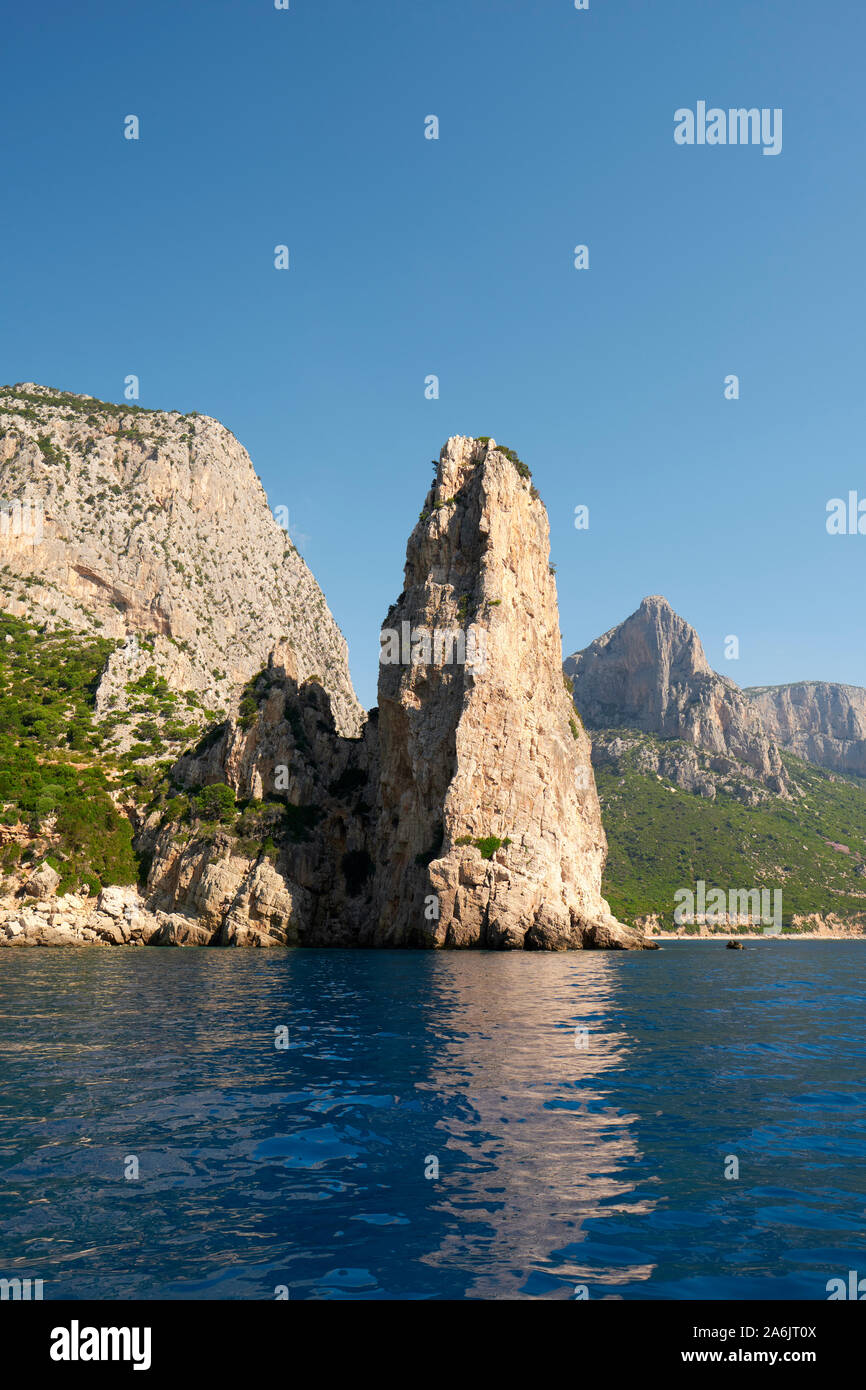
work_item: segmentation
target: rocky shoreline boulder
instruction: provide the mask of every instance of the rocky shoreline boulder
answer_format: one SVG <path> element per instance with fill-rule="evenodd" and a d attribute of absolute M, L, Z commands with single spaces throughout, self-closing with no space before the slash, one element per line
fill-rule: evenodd
<path fill-rule="evenodd" d="M 113 886 L 102 889 L 95 901 L 72 893 L 57 897 L 46 893 L 36 901 L 27 894 L 32 877 L 25 889 L 25 897 L 0 897 L 0 946 L 129 945 L 146 945 L 160 927 L 159 919 L 147 910 L 143 898 L 135 887 Z"/>

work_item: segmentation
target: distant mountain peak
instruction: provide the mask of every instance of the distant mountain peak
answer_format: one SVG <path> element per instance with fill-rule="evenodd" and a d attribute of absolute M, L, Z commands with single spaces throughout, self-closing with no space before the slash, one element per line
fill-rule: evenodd
<path fill-rule="evenodd" d="M 697 632 L 660 594 L 645 597 L 634 614 L 564 662 L 564 673 L 574 678 L 574 702 L 588 728 L 597 730 L 630 727 L 668 739 L 681 739 L 718 757 L 726 757 L 750 769 L 770 790 L 783 791 L 786 783 L 778 750 L 765 733 L 758 713 L 733 681 L 711 670 Z"/>

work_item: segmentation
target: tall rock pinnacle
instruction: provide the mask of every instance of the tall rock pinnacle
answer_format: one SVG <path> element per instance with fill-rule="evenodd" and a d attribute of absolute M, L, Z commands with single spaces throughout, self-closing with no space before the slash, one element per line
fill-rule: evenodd
<path fill-rule="evenodd" d="M 616 922 L 600 892 L 606 844 L 590 762 L 590 742 L 580 727 L 563 680 L 556 585 L 549 564 L 548 518 L 524 465 L 490 441 L 455 436 L 443 448 L 434 485 L 408 544 L 404 590 L 385 621 L 379 684 L 379 786 L 375 892 L 378 943 L 562 949 L 598 945 L 628 947 L 643 945 L 642 939 Z M 466 659 L 443 659 L 455 637 Z"/>

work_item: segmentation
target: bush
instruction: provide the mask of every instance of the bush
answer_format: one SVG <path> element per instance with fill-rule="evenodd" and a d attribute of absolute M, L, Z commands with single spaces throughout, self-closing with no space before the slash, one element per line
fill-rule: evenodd
<path fill-rule="evenodd" d="M 190 812 L 190 803 L 188 797 L 184 794 L 179 794 L 168 800 L 163 815 L 163 823 L 178 821 L 187 818 Z"/>
<path fill-rule="evenodd" d="M 474 841 L 475 847 L 479 849 L 482 859 L 487 860 L 491 860 L 496 852 L 501 848 L 507 847 L 512 841 L 508 838 L 501 839 L 492 835 Z"/>
<path fill-rule="evenodd" d="M 227 824 L 234 819 L 236 812 L 236 804 L 234 792 L 227 784 L 217 783 L 203 787 L 194 799 L 195 809 L 201 819 Z"/>
<path fill-rule="evenodd" d="M 61 866 L 61 891 L 87 883 L 96 890 L 110 883 L 135 882 L 137 869 L 130 824 L 114 805 L 106 772 L 91 761 L 102 739 L 92 720 L 93 693 L 114 642 L 79 636 L 63 627 L 35 632 L 30 624 L 0 613 L 0 799 L 4 823 L 27 823 L 34 842 L 26 851 L 31 862 L 52 855 Z"/>
<path fill-rule="evenodd" d="M 502 445 L 496 445 L 496 451 L 502 454 L 511 461 L 520 476 L 525 479 L 531 479 L 532 474 L 529 468 L 518 456 L 516 452 Z"/>
<path fill-rule="evenodd" d="M 250 694 L 244 694 L 239 705 L 239 714 L 238 721 L 239 725 L 242 729 L 247 730 L 252 727 L 256 720 L 258 712 L 258 704 L 254 695 Z"/>
<path fill-rule="evenodd" d="M 500 849 L 509 846 L 512 842 L 509 837 L 502 839 L 495 836 L 476 838 L 467 835 L 459 838 L 455 841 L 455 845 L 460 846 L 472 845 L 479 850 L 483 860 L 491 860 L 494 854 Z"/>
<path fill-rule="evenodd" d="M 318 808 L 312 805 L 295 805 L 287 802 L 284 806 L 284 822 L 287 835 L 292 842 L 299 843 L 307 841 L 310 837 L 310 832 L 322 818 L 323 814 Z"/>

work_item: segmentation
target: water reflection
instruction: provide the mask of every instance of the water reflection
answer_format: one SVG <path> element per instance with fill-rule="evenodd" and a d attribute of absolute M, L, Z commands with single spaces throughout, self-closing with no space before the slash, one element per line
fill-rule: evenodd
<path fill-rule="evenodd" d="M 609 958 L 594 954 L 563 962 L 561 958 L 514 957 L 436 958 L 453 985 L 438 1009 L 439 1026 L 449 1030 L 432 1060 L 430 1079 L 418 1083 L 421 1089 L 453 1098 L 439 1124 L 440 1173 L 436 1205 L 445 1226 L 438 1248 L 423 1259 L 436 1269 L 468 1264 L 467 1294 L 482 1297 L 509 1297 L 528 1292 L 570 1293 L 570 1285 L 591 1281 L 594 1288 L 650 1278 L 653 1266 L 642 1259 L 599 1273 L 597 1260 L 583 1258 L 584 1222 L 608 1213 L 647 1213 L 653 1203 L 636 1195 L 627 1167 L 638 1159 L 633 1116 L 618 1108 L 604 1088 L 605 1075 L 628 1064 L 633 1043 L 623 1028 L 615 1026 L 617 977 Z"/>

